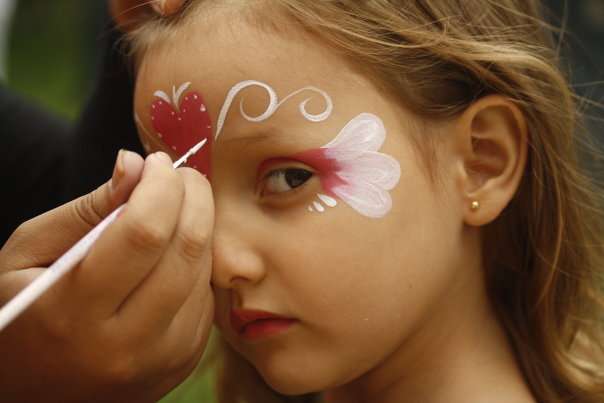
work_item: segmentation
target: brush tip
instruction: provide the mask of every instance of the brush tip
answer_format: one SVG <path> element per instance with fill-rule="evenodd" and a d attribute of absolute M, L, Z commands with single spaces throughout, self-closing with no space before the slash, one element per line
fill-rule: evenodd
<path fill-rule="evenodd" d="M 191 151 L 191 154 L 193 154 L 199 151 L 203 145 L 207 142 L 207 138 L 204 138 L 204 139 L 194 146 Z"/>

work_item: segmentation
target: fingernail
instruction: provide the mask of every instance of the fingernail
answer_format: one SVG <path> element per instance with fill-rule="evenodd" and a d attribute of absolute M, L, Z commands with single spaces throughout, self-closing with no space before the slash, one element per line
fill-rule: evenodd
<path fill-rule="evenodd" d="M 123 177 L 125 173 L 124 156 L 125 150 L 120 149 L 117 156 L 113 171 L 110 185 L 113 192 L 118 186 L 120 181 Z"/>
<path fill-rule="evenodd" d="M 153 155 L 158 159 L 165 163 L 172 165 L 173 162 L 172 161 L 168 154 L 167 154 L 164 152 L 159 151 L 153 154 Z"/>
<path fill-rule="evenodd" d="M 139 157 L 137 153 L 126 150 L 122 150 L 122 161 L 124 169 L 125 172 L 134 170 L 139 163 L 140 158 Z"/>

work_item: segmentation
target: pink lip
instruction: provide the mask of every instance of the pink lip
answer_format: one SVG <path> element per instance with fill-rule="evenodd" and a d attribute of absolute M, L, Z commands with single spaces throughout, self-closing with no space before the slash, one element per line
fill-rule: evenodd
<path fill-rule="evenodd" d="M 283 332 L 298 320 L 281 316 L 269 312 L 256 310 L 244 310 L 232 309 L 230 317 L 231 321 L 231 325 L 237 334 L 248 340 L 254 340 Z"/>

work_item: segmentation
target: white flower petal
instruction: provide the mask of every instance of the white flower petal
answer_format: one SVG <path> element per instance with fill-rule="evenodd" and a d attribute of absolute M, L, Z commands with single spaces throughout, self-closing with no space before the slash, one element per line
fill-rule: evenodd
<path fill-rule="evenodd" d="M 360 155 L 353 161 L 349 161 L 342 163 L 341 170 L 336 174 L 353 186 L 359 182 L 370 183 L 382 189 L 389 190 L 395 187 L 400 178 L 401 171 L 399 162 L 394 158 L 389 155 L 377 152 L 367 152 Z"/>
<path fill-rule="evenodd" d="M 392 206 L 392 200 L 389 192 L 369 183 L 359 182 L 353 186 L 349 185 L 342 185 L 334 188 L 333 192 L 350 206 L 362 215 L 372 218 L 380 218 L 386 215 L 390 210 Z"/>
<path fill-rule="evenodd" d="M 315 201 L 313 201 L 313 205 L 316 210 L 321 213 L 325 211 L 324 207 L 319 203 Z"/>
<path fill-rule="evenodd" d="M 337 204 L 337 200 L 329 196 L 322 194 L 317 194 L 318 198 L 329 207 L 335 207 Z"/>
<path fill-rule="evenodd" d="M 362 153 L 369 151 L 377 151 L 382 145 L 385 139 L 385 129 L 382 120 L 375 115 L 368 113 L 361 113 L 354 118 L 343 128 L 335 139 L 322 147 L 327 149 L 327 155 L 340 161 L 352 160 Z"/>

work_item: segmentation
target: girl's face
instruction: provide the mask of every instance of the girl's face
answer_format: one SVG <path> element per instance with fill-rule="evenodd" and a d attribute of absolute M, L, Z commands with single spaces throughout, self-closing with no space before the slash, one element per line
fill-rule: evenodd
<path fill-rule="evenodd" d="M 462 252 L 461 202 L 448 175 L 443 176 L 444 191 L 435 192 L 409 136 L 418 128 L 411 115 L 331 50 L 309 36 L 293 32 L 281 34 L 264 31 L 231 15 L 220 15 L 183 29 L 175 36 L 155 46 L 144 56 L 137 78 L 135 107 L 141 139 L 148 149 L 168 151 L 175 157 L 206 136 L 211 140 L 193 162 L 211 177 L 215 203 L 212 280 L 216 298 L 216 323 L 227 342 L 253 364 L 271 387 L 285 394 L 296 394 L 323 390 L 381 373 L 407 346 L 410 351 L 419 339 L 437 331 L 448 319 L 447 306 L 453 307 L 459 268 L 469 264 Z M 243 329 L 234 329 L 231 316 L 242 309 L 267 311 L 291 320 L 258 322 Z M 444 153 L 438 158 L 441 166 L 449 164 Z M 270 107 L 270 91 L 274 91 L 275 104 Z M 299 107 L 306 98 L 305 113 Z M 414 365 L 412 352 L 407 363 Z"/>

